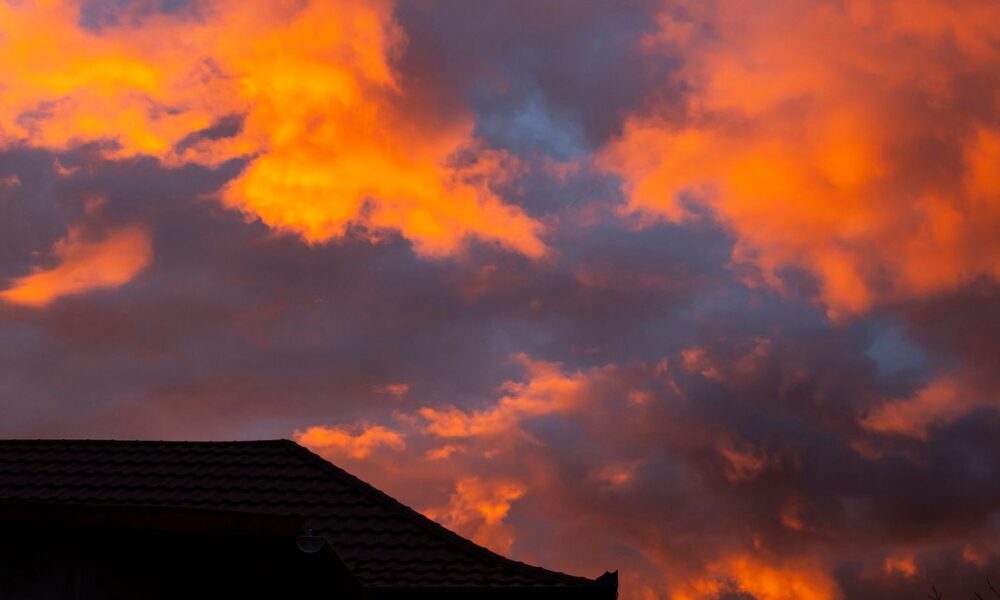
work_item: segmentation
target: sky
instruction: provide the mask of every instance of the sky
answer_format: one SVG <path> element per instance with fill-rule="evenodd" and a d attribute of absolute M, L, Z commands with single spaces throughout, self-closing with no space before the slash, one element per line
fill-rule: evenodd
<path fill-rule="evenodd" d="M 932 584 L 954 599 L 986 591 L 986 576 L 1000 579 L 1000 38 L 1000 4 L 987 0 L 258 0 L 0 0 L 0 436 L 204 440 L 292 438 L 455 531 L 512 558 L 590 577 L 619 568 L 623 600 L 820 600 L 924 597 Z"/>

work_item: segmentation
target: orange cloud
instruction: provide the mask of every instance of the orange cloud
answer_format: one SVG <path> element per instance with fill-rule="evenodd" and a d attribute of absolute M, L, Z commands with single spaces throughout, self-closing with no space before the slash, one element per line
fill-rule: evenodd
<path fill-rule="evenodd" d="M 725 477 L 731 482 L 736 483 L 753 481 L 771 465 L 772 461 L 762 449 L 755 448 L 751 445 L 744 445 L 739 448 L 728 444 L 718 447 L 719 454 L 726 460 L 725 471 Z"/>
<path fill-rule="evenodd" d="M 534 361 L 522 355 L 520 359 L 528 371 L 531 378 L 526 382 L 506 382 L 502 388 L 507 394 L 502 397 L 490 408 L 480 411 L 467 411 L 452 407 L 444 409 L 425 407 L 418 412 L 427 422 L 426 431 L 435 436 L 447 438 L 478 437 L 508 433 L 524 419 L 567 411 L 577 406 L 581 399 L 580 393 L 585 387 L 587 376 L 581 373 L 568 376 L 562 373 L 558 364 Z"/>
<path fill-rule="evenodd" d="M 962 557 L 964 561 L 970 564 L 982 567 L 986 566 L 990 560 L 987 554 L 980 549 L 968 544 L 963 547 L 962 553 Z"/>
<path fill-rule="evenodd" d="M 958 381 L 950 377 L 941 377 L 919 391 L 912 398 L 889 400 L 873 409 L 861 419 L 861 425 L 868 430 L 881 433 L 894 433 L 926 441 L 928 428 L 933 425 L 945 424 L 953 421 L 965 414 L 978 403 L 970 390 L 964 390 Z"/>
<path fill-rule="evenodd" d="M 93 290 L 117 288 L 132 280 L 151 261 L 152 251 L 150 235 L 145 228 L 138 226 L 128 226 L 111 232 L 106 237 L 96 240 L 87 239 L 79 229 L 71 229 L 66 237 L 58 241 L 51 250 L 58 263 L 50 268 L 37 268 L 30 274 L 14 280 L 8 288 L 0 293 L 0 299 L 12 304 L 31 307 L 44 307 L 61 297 L 80 294 Z"/>
<path fill-rule="evenodd" d="M 729 593 L 742 593 L 750 595 L 757 600 L 833 600 L 841 598 L 841 594 L 830 573 L 820 565 L 809 561 L 770 562 L 749 554 L 735 554 L 708 566 L 706 575 L 694 578 L 678 587 L 669 597 L 673 600 L 702 600 L 713 599 Z"/>
<path fill-rule="evenodd" d="M 297 431 L 292 435 L 297 442 L 323 453 L 343 454 L 353 458 L 360 459 L 367 458 L 376 448 L 385 447 L 397 450 L 405 448 L 404 437 L 399 433 L 379 425 L 372 426 L 362 426 L 360 433 L 352 433 L 351 428 L 345 426 L 329 427 L 315 426 L 302 431 Z"/>
<path fill-rule="evenodd" d="M 537 449 L 538 445 L 518 443 L 524 439 L 522 425 L 529 419 L 558 414 L 568 416 L 578 414 L 588 393 L 608 373 L 604 367 L 566 374 L 558 364 L 535 361 L 523 355 L 518 357 L 526 372 L 523 380 L 506 382 L 500 387 L 501 395 L 489 407 L 480 411 L 467 411 L 454 407 L 441 410 L 424 407 L 411 412 L 396 411 L 393 416 L 402 429 L 397 431 L 380 425 L 359 425 L 316 426 L 294 433 L 294 439 L 337 463 L 354 460 L 359 473 L 374 473 L 373 482 L 384 476 L 391 489 L 407 486 L 426 515 L 498 552 L 506 552 L 514 542 L 516 532 L 505 522 L 511 507 L 529 491 L 540 488 L 549 476 L 542 467 L 537 471 L 527 467 L 533 461 L 522 454 L 527 447 Z M 627 487 L 633 479 L 637 463 L 617 462 L 591 474 L 590 478 L 609 489 Z M 409 449 L 404 453 L 375 453 L 376 448 Z"/>
<path fill-rule="evenodd" d="M 453 493 L 446 506 L 438 509 L 429 509 L 424 512 L 427 516 L 471 538 L 478 543 L 501 552 L 507 552 L 513 542 L 513 534 L 503 523 L 511 507 L 511 503 L 523 496 L 526 490 L 521 484 L 510 480 L 484 480 L 476 476 L 462 479 L 456 483 Z"/>
<path fill-rule="evenodd" d="M 276 229 L 292 232 L 313 244 L 341 236 L 354 224 L 377 236 L 383 231 L 399 231 L 421 254 L 438 256 L 454 252 L 470 237 L 489 241 L 533 257 L 545 253 L 540 224 L 515 207 L 503 203 L 489 185 L 513 166 L 503 153 L 475 151 L 473 160 L 457 160 L 456 154 L 474 147 L 470 116 L 421 113 L 391 64 L 406 42 L 393 20 L 389 1 L 350 0 L 292 3 L 275 0 L 253 3 L 224 0 L 200 3 L 198 19 L 166 14 L 122 16 L 121 23 L 95 32 L 79 26 L 79 4 L 71 0 L 36 2 L 0 4 L 0 66 L 8 83 L 0 89 L 0 145 L 23 144 L 61 150 L 86 142 L 103 142 L 109 159 L 151 154 L 170 165 L 192 162 L 211 166 L 239 156 L 250 160 L 243 172 L 222 191 L 222 202 Z M 242 117 L 242 128 L 235 136 L 220 138 L 199 133 L 233 114 Z"/>
<path fill-rule="evenodd" d="M 707 379 L 721 383 L 732 382 L 752 377 L 766 364 L 772 350 L 772 344 L 769 339 L 762 337 L 756 337 L 751 340 L 752 345 L 741 348 L 733 348 L 742 352 L 736 356 L 720 356 L 710 353 L 708 349 L 701 347 L 694 347 L 686 348 L 681 351 L 681 365 L 688 373 L 697 373 Z"/>
<path fill-rule="evenodd" d="M 359 460 L 337 447 L 321 445 L 323 437 L 296 434 L 296 439 L 405 499 L 428 516 L 499 553 L 515 552 L 517 559 L 583 572 L 598 572 L 609 559 L 623 568 L 622 598 L 670 598 L 678 600 L 711 600 L 741 594 L 761 600 L 837 600 L 842 597 L 827 565 L 816 560 L 771 555 L 768 541 L 754 540 L 754 550 L 744 549 L 746 530 L 721 513 L 719 530 L 707 525 L 673 531 L 650 520 L 652 506 L 660 506 L 658 498 L 643 502 L 650 489 L 645 466 L 655 459 L 647 452 L 584 452 L 570 460 L 581 469 L 567 475 L 556 468 L 563 448 L 524 435 L 531 420 L 557 417 L 565 428 L 578 427 L 595 449 L 609 450 L 605 433 L 630 428 L 664 403 L 649 400 L 636 404 L 628 398 L 641 380 L 643 389 L 656 389 L 653 381 L 636 379 L 651 376 L 664 385 L 670 380 L 666 361 L 634 370 L 613 365 L 574 371 L 521 355 L 524 377 L 504 384 L 494 400 L 479 410 L 425 408 L 392 413 L 407 442 L 407 452 L 375 453 Z M 783 462 L 757 445 L 734 442 L 712 446 L 735 481 L 749 481 Z M 669 433 L 657 429 L 653 435 L 671 444 L 696 446 L 700 458 L 713 441 L 704 437 L 711 429 L 694 431 L 683 425 Z M 801 504 L 782 503 L 781 521 L 792 535 L 816 533 L 802 515 Z M 551 545 L 531 543 L 539 533 L 521 528 L 534 526 L 541 519 L 550 519 L 556 526 Z M 583 541 L 599 558 L 592 564 L 586 556 L 566 551 L 566 545 Z M 727 373 L 761 345 L 755 343 L 724 364 Z M 703 498 L 705 477 L 695 474 L 691 498 Z M 359 429 L 335 427 L 340 439 L 359 437 Z M 627 560 L 612 549 L 627 545 Z M 811 555 L 798 547 L 796 556 Z"/>
<path fill-rule="evenodd" d="M 453 445 L 446 445 L 439 447 L 430 449 L 425 453 L 425 457 L 429 460 L 447 460 L 453 455 L 462 451 L 461 447 Z"/>
<path fill-rule="evenodd" d="M 724 377 L 721 371 L 704 348 L 693 347 L 682 350 L 681 355 L 683 368 L 689 372 L 695 372 L 708 379 L 716 381 L 723 381 Z"/>
<path fill-rule="evenodd" d="M 913 555 L 908 553 L 896 554 L 886 557 L 883 566 L 885 573 L 889 575 L 897 574 L 907 578 L 911 578 L 917 574 L 918 569 Z"/>
<path fill-rule="evenodd" d="M 782 525 L 793 531 L 799 532 L 807 530 L 807 526 L 801 515 L 802 507 L 800 503 L 793 500 L 782 509 L 779 514 L 779 519 Z"/>
<path fill-rule="evenodd" d="M 389 395 L 396 398 L 403 398 L 409 392 L 410 386 L 405 383 L 395 383 L 393 384 L 386 384 L 377 386 L 373 389 L 376 393 Z"/>
<path fill-rule="evenodd" d="M 606 491 L 627 487 L 632 481 L 635 476 L 639 464 L 634 463 L 617 463 L 607 464 L 593 470 L 588 475 L 588 479 L 596 482 Z"/>
<path fill-rule="evenodd" d="M 993 75 L 1000 69 L 1000 54 L 992 24 L 1000 20 L 1000 5 L 990 0 L 966 0 L 948 3 L 920 0 L 817 2 L 804 0 L 764 4 L 742 0 L 724 3 L 685 2 L 662 15 L 660 33 L 642 41 L 647 51 L 681 53 L 685 66 L 680 73 L 690 89 L 683 121 L 670 120 L 655 106 L 628 119 L 622 137 L 607 148 L 601 160 L 607 168 L 623 175 L 628 201 L 625 211 L 651 219 L 678 221 L 694 218 L 690 203 L 703 205 L 736 234 L 733 262 L 757 267 L 752 282 L 783 288 L 782 272 L 790 267 L 806 270 L 818 279 L 818 296 L 834 319 L 862 313 L 881 300 L 947 291 L 982 276 L 1000 280 L 1000 239 L 994 233 L 1000 224 L 1000 130 L 994 118 L 1000 105 L 1000 89 Z"/>

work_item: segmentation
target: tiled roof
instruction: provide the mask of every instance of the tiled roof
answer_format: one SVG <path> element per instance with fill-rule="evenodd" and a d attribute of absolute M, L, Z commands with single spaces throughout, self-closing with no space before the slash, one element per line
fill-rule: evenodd
<path fill-rule="evenodd" d="M 286 440 L 243 442 L 160 442 L 57 440 L 0 440 L 0 502 L 218 510 L 299 518 L 317 534 L 325 536 L 345 564 L 366 588 L 563 588 L 613 585 L 610 578 L 598 582 L 534 567 L 499 556 L 451 532 L 293 442 Z"/>

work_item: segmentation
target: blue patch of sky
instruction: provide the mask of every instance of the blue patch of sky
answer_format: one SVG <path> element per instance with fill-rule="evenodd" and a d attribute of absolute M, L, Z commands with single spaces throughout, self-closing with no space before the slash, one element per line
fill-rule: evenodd
<path fill-rule="evenodd" d="M 79 9 L 78 24 L 82 27 L 98 33 L 105 28 L 123 25 L 121 19 L 125 14 L 131 18 L 140 18 L 159 13 L 178 16 L 194 14 L 197 8 L 195 0 L 84 0 Z"/>
<path fill-rule="evenodd" d="M 544 99 L 540 95 L 531 94 L 515 109 L 507 111 L 496 111 L 481 115 L 477 122 L 477 134 L 489 141 L 491 145 L 509 150 L 518 154 L 542 153 L 560 161 L 569 161 L 586 155 L 588 150 L 584 135 L 578 126 L 570 120 L 552 112 L 546 107 Z"/>
<path fill-rule="evenodd" d="M 889 320 L 882 320 L 874 323 L 871 337 L 865 353 L 875 364 L 881 376 L 888 377 L 920 372 L 928 369 L 930 365 L 930 359 L 924 350 L 908 337 L 904 329 L 896 322 Z"/>

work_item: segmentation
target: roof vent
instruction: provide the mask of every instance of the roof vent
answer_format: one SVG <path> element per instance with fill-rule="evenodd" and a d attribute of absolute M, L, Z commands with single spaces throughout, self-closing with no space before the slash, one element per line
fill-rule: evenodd
<path fill-rule="evenodd" d="M 325 537 L 313 534 L 315 533 L 311 528 L 306 530 L 305 534 L 297 536 L 296 541 L 298 549 L 302 552 L 308 554 L 312 554 L 320 551 L 326 542 Z"/>

